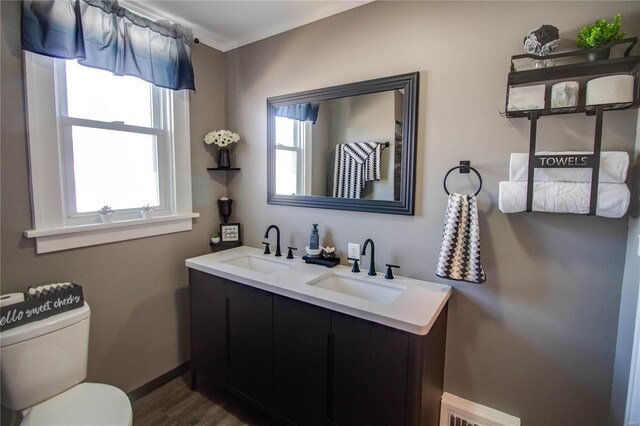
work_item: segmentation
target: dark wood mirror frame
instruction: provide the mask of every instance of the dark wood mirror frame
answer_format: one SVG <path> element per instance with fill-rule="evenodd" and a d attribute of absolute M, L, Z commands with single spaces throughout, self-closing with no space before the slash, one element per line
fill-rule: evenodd
<path fill-rule="evenodd" d="M 267 103 L 267 157 L 268 163 L 267 204 L 381 213 L 407 215 L 414 215 L 414 206 L 416 179 L 416 144 L 419 72 L 347 84 L 268 98 Z M 320 101 L 359 95 L 381 92 L 390 90 L 404 90 L 403 120 L 401 165 L 400 194 L 399 200 L 370 200 L 314 196 L 286 195 L 276 194 L 275 175 L 275 108 L 280 106 Z"/>

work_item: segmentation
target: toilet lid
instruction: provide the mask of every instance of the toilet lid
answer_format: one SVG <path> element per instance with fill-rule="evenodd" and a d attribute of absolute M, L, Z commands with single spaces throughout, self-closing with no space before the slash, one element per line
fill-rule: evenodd
<path fill-rule="evenodd" d="M 25 415 L 21 425 L 29 426 L 34 425 L 64 425 L 68 426 L 77 425 L 97 425 L 126 426 L 132 424 L 132 411 L 130 401 L 124 392 L 117 388 L 109 385 L 90 383 L 82 383 L 70 389 L 25 411 Z"/>

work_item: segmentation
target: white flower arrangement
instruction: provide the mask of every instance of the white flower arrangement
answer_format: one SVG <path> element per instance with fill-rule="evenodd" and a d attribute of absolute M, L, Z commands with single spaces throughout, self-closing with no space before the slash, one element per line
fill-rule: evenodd
<path fill-rule="evenodd" d="M 228 130 L 219 130 L 217 131 L 213 131 L 207 134 L 204 139 L 204 143 L 209 145 L 214 144 L 220 148 L 224 148 L 231 144 L 240 141 L 240 135 L 236 133 L 232 132 Z"/>

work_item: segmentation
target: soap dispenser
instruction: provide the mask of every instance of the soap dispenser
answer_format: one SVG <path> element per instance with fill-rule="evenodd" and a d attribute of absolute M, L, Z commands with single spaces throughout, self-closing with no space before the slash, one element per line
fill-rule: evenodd
<path fill-rule="evenodd" d="M 313 224 L 313 228 L 311 232 L 310 238 L 309 249 L 314 250 L 318 250 L 319 248 L 319 235 L 318 230 L 317 228 L 318 224 Z"/>

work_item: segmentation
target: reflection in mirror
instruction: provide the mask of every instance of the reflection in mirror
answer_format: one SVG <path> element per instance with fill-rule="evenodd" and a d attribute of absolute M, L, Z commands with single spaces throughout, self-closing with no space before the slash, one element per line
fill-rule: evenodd
<path fill-rule="evenodd" d="M 415 119 L 417 107 L 417 73 L 363 82 L 268 99 L 269 155 L 269 203 L 404 214 L 413 214 L 413 201 L 415 169 Z"/>

